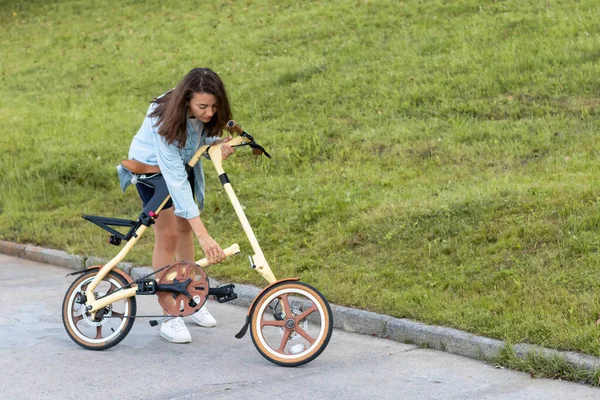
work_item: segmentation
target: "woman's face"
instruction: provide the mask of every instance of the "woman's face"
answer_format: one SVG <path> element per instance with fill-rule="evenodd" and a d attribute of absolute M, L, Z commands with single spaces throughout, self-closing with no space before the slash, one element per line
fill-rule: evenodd
<path fill-rule="evenodd" d="M 205 123 L 209 122 L 212 117 L 217 111 L 217 100 L 215 96 L 211 94 L 205 93 L 194 93 L 189 103 L 188 116 L 192 117 L 192 116 Z"/>

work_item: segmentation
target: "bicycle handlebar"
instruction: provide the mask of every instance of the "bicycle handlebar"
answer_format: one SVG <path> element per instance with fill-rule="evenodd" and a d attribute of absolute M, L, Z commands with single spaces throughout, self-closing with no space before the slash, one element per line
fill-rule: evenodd
<path fill-rule="evenodd" d="M 239 135 L 240 135 L 244 132 L 241 126 L 233 120 L 229 120 L 226 126 L 226 130 L 231 133 L 235 133 Z"/>
<path fill-rule="evenodd" d="M 238 254 L 240 251 L 239 245 L 236 243 L 229 247 L 224 249 L 223 250 L 226 256 L 229 257 L 233 255 Z M 197 262 L 195 263 L 202 267 L 206 267 L 210 264 L 208 264 L 208 259 L 206 257 L 196 261 Z"/>
<path fill-rule="evenodd" d="M 233 120 L 229 120 L 226 126 L 226 130 L 230 133 L 235 133 L 242 137 L 246 138 L 251 142 L 242 145 L 249 145 L 253 150 L 253 154 L 260 155 L 264 154 L 267 158 L 271 158 L 268 152 L 262 146 L 255 142 L 253 137 L 242 129 L 241 125 L 237 123 Z"/>

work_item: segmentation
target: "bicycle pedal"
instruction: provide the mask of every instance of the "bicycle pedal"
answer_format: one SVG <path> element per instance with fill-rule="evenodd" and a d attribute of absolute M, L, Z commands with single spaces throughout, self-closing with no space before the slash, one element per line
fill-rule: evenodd
<path fill-rule="evenodd" d="M 138 280 L 136 281 L 137 285 L 137 289 L 136 294 L 139 295 L 152 295 L 156 294 L 157 290 L 157 284 L 156 280 L 150 279 L 144 279 L 142 280 Z"/>
<path fill-rule="evenodd" d="M 214 288 L 209 288 L 209 296 L 212 295 L 219 303 L 223 303 L 231 301 L 238 297 L 234 290 L 235 286 L 234 284 L 229 284 Z"/>

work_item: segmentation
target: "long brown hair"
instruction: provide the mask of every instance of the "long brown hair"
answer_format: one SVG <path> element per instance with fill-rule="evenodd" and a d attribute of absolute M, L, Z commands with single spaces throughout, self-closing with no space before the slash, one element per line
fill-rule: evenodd
<path fill-rule="evenodd" d="M 208 68 L 195 68 L 190 71 L 175 88 L 153 101 L 157 106 L 148 116 L 158 118 L 158 133 L 170 144 L 176 141 L 180 148 L 184 148 L 187 137 L 187 119 L 189 102 L 195 93 L 205 93 L 214 95 L 217 101 L 217 110 L 208 123 L 203 124 L 209 137 L 220 136 L 228 121 L 232 118 L 230 106 L 223 82 L 215 72 Z"/>

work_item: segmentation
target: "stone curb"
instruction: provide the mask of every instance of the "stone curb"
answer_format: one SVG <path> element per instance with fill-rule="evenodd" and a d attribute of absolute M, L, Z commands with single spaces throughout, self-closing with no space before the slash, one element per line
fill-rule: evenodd
<path fill-rule="evenodd" d="M 505 342 L 476 335 L 450 328 L 428 325 L 409 320 L 331 304 L 334 323 L 334 328 L 350 332 L 369 335 L 443 351 L 466 357 L 490 362 L 494 360 L 507 345 Z M 73 255 L 61 250 L 47 249 L 31 245 L 0 241 L 0 253 L 76 270 L 103 264 L 107 261 L 100 258 Z M 600 358 L 573 352 L 563 352 L 528 344 L 519 344 L 511 346 L 515 355 L 522 359 L 529 357 L 541 357 L 547 359 L 562 359 L 577 370 L 596 371 L 600 370 Z M 261 290 L 253 286 L 244 284 L 235 284 L 236 292 L 239 297 L 230 303 L 248 308 Z M 135 267 L 130 263 L 121 263 L 117 265 L 134 279 L 138 279 L 153 272 L 151 267 Z M 211 287 L 222 285 L 217 279 L 210 278 Z"/>

